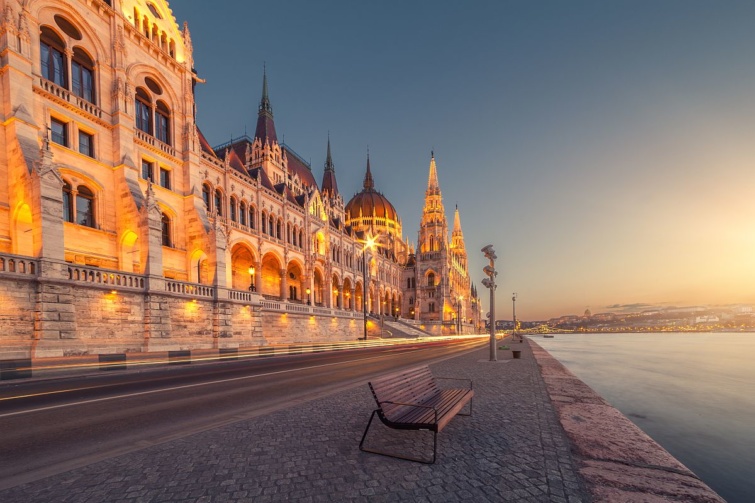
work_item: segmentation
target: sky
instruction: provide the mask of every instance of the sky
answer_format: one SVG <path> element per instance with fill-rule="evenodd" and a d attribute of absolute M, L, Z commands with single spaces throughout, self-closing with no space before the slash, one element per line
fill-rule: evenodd
<path fill-rule="evenodd" d="M 496 1 L 387 0 L 376 2 L 345 0 L 278 0 L 269 2 L 176 0 L 169 4 L 179 25 L 188 20 L 198 75 L 207 82 L 197 88 L 198 125 L 213 146 L 254 131 L 265 65 L 278 136 L 311 164 L 317 181 L 321 181 L 329 133 L 339 188 L 346 201 L 361 189 L 368 147 L 375 186 L 394 204 L 402 220 L 404 237 L 416 244 L 431 153 L 434 149 L 449 226 L 457 203 L 469 257 L 470 273 L 487 308 L 489 291 L 482 286 L 483 246 L 492 243 L 497 253 L 496 319 L 511 318 L 511 293 L 517 292 L 517 318 L 536 321 L 562 315 L 614 311 L 625 305 L 755 304 L 755 3 L 747 1 L 650 0 Z"/>

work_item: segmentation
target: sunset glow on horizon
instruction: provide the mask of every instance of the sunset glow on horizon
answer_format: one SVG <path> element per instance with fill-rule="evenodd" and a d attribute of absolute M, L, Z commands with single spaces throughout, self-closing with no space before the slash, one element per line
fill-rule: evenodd
<path fill-rule="evenodd" d="M 341 0 L 325 4 L 297 1 L 268 4 L 261 19 L 258 6 L 239 1 L 223 2 L 224 8 L 196 0 L 170 4 L 178 23 L 188 20 L 195 48 L 194 59 L 198 76 L 208 82 L 197 86 L 198 124 L 213 146 L 244 134 L 255 122 L 265 64 L 278 135 L 312 165 L 315 178 L 320 181 L 329 133 L 339 186 L 346 199 L 361 189 L 368 144 L 375 185 L 397 208 L 406 238 L 416 244 L 430 153 L 434 149 L 443 201 L 450 221 L 458 203 L 473 279 L 486 307 L 489 293 L 482 285 L 482 246 L 491 243 L 498 253 L 497 318 L 511 318 L 511 292 L 518 292 L 517 316 L 524 320 L 609 311 L 623 305 L 680 306 L 755 303 L 755 125 L 754 4 L 750 2 L 657 1 L 497 2 L 423 2 L 357 5 Z"/>

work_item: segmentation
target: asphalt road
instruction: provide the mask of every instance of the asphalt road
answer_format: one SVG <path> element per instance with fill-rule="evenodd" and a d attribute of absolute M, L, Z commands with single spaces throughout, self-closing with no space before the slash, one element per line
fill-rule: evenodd
<path fill-rule="evenodd" d="M 36 480 L 115 456 L 223 425 L 253 417 L 363 383 L 372 377 L 401 368 L 442 359 L 479 347 L 486 342 L 480 339 L 471 341 L 420 343 L 409 346 L 392 346 L 178 366 L 135 372 L 131 371 L 0 385 L 0 490 Z"/>

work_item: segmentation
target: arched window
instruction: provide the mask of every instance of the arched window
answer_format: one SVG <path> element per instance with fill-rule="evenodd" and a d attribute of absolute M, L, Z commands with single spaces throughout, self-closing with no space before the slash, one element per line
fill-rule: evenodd
<path fill-rule="evenodd" d="M 137 88 L 136 93 L 135 105 L 136 123 L 136 127 L 140 130 L 148 134 L 152 135 L 151 104 L 151 98 L 147 91 L 142 88 Z"/>
<path fill-rule="evenodd" d="M 235 197 L 231 197 L 229 206 L 230 218 L 233 222 L 237 222 L 237 205 Z"/>
<path fill-rule="evenodd" d="M 292 242 L 292 238 L 291 225 L 292 224 L 288 223 L 286 225 L 286 239 L 287 243 L 291 244 Z"/>
<path fill-rule="evenodd" d="M 168 247 L 172 247 L 171 232 L 171 221 L 167 214 L 162 213 L 162 218 L 161 222 L 162 228 L 162 245 Z"/>
<path fill-rule="evenodd" d="M 256 229 L 256 208 L 252 206 L 250 206 L 249 211 L 249 225 L 252 229 Z"/>
<path fill-rule="evenodd" d="M 303 237 L 303 232 L 301 229 L 299 232 L 299 246 L 302 247 L 303 247 L 303 242 L 304 244 Z"/>
<path fill-rule="evenodd" d="M 266 230 L 267 226 L 267 216 L 265 212 L 266 211 L 262 211 L 261 216 L 261 231 L 264 235 L 268 232 Z"/>
<path fill-rule="evenodd" d="M 277 239 L 282 239 L 282 221 L 280 220 L 279 219 L 276 223 L 276 235 Z"/>
<path fill-rule="evenodd" d="M 435 274 L 432 272 L 427 275 L 427 285 L 430 286 L 435 286 Z"/>
<path fill-rule="evenodd" d="M 298 227 L 294 226 L 292 234 L 292 242 L 293 246 L 298 246 L 297 243 L 298 243 L 297 238 L 297 228 Z"/>
<path fill-rule="evenodd" d="M 42 27 L 40 33 L 40 60 L 43 79 L 44 78 L 62 87 L 67 88 L 67 65 L 65 53 L 65 45 L 62 39 L 51 29 L 47 27 Z"/>
<path fill-rule="evenodd" d="M 155 115 L 155 120 L 156 138 L 160 141 L 168 145 L 171 145 L 170 128 L 170 110 L 166 104 L 162 101 L 157 101 L 157 105 Z"/>
<path fill-rule="evenodd" d="M 73 193 L 71 185 L 66 181 L 63 187 L 63 215 L 64 221 L 74 223 L 74 218 Z"/>
<path fill-rule="evenodd" d="M 203 184 L 202 191 L 202 195 L 205 206 L 208 211 L 210 210 L 211 206 L 211 201 L 210 203 L 211 195 L 210 197 L 211 191 L 210 187 L 206 184 Z"/>
<path fill-rule="evenodd" d="M 246 204 L 243 200 L 240 204 L 239 215 L 240 219 L 240 223 L 243 227 L 247 225 L 247 208 Z"/>
<path fill-rule="evenodd" d="M 275 237 L 275 220 L 273 215 L 272 214 L 269 216 L 268 227 L 268 231 L 270 236 Z"/>
<path fill-rule="evenodd" d="M 220 189 L 216 189 L 215 193 L 214 204 L 214 208 L 217 213 L 217 215 L 222 216 L 223 214 L 223 198 L 222 193 Z"/>
<path fill-rule="evenodd" d="M 75 201 L 76 219 L 76 223 L 80 225 L 95 228 L 94 209 L 94 195 L 91 190 L 84 186 L 78 186 Z"/>
<path fill-rule="evenodd" d="M 80 48 L 74 48 L 71 66 L 72 76 L 72 90 L 75 95 L 80 97 L 91 103 L 95 103 L 94 82 L 94 63 L 87 53 Z"/>

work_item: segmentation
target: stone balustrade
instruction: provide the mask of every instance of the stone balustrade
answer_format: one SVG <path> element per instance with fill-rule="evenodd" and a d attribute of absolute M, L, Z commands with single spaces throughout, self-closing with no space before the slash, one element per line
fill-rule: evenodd
<path fill-rule="evenodd" d="M 159 140 L 153 136 L 138 129 L 135 129 L 134 131 L 136 139 L 154 148 L 158 149 L 164 153 L 173 157 L 176 157 L 177 155 L 175 148 Z"/>
<path fill-rule="evenodd" d="M 214 298 L 215 292 L 215 288 L 208 286 L 199 284 L 189 283 L 171 280 L 165 280 L 165 289 L 168 293 L 183 295 L 191 297 Z"/>
<path fill-rule="evenodd" d="M 101 119 L 103 115 L 102 109 L 86 100 L 72 93 L 66 89 L 57 85 L 51 81 L 40 77 L 38 83 L 41 89 L 54 97 L 71 104 L 83 111 L 99 119 Z"/>
<path fill-rule="evenodd" d="M 0 254 L 0 274 L 16 274 L 36 276 L 39 270 L 38 260 L 33 258 L 8 254 Z"/>
<path fill-rule="evenodd" d="M 127 289 L 136 289 L 143 290 L 145 286 L 144 279 L 141 275 L 131 274 L 118 271 L 105 270 L 96 268 L 74 265 L 68 265 L 68 279 L 75 282 L 86 283 L 93 284 L 117 290 L 122 288 Z"/>

